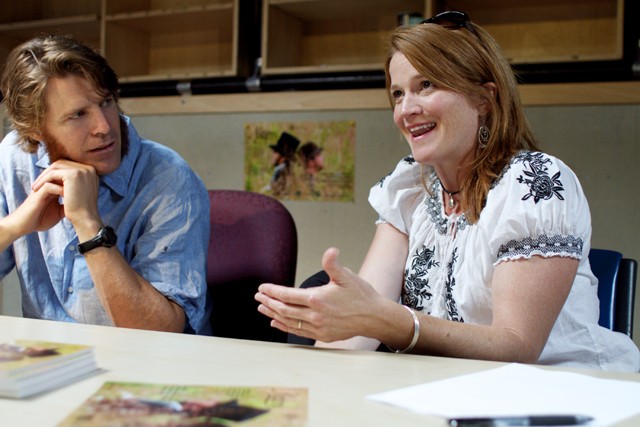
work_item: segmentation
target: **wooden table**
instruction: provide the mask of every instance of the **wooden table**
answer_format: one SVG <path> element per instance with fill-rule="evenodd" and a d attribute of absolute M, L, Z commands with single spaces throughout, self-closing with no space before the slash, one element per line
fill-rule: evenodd
<path fill-rule="evenodd" d="M 8 427 L 40 427 L 55 426 L 107 381 L 119 381 L 198 385 L 270 386 L 306 387 L 309 391 L 309 426 L 387 427 L 392 426 L 445 427 L 445 419 L 416 414 L 406 410 L 368 400 L 367 395 L 497 367 L 502 363 L 448 358 L 368 352 L 327 350 L 281 344 L 166 333 L 0 316 L 0 342 L 16 339 L 33 339 L 94 345 L 98 364 L 103 372 L 55 391 L 24 400 L 0 399 L 0 425 Z M 580 371 L 594 376 L 640 382 L 640 374 Z M 627 427 L 640 425 L 640 415 L 617 425 Z"/>

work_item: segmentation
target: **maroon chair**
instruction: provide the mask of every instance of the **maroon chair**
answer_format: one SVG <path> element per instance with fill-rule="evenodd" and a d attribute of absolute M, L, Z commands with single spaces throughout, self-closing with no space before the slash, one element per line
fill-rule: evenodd
<path fill-rule="evenodd" d="M 210 322 L 214 336 L 278 342 L 286 342 L 286 334 L 270 326 L 270 319 L 257 311 L 258 302 L 253 298 L 259 285 L 265 282 L 294 286 L 297 261 L 297 232 L 294 220 L 284 205 L 274 198 L 257 193 L 237 190 L 209 190 L 211 231 L 207 259 L 207 284 L 212 303 Z"/>

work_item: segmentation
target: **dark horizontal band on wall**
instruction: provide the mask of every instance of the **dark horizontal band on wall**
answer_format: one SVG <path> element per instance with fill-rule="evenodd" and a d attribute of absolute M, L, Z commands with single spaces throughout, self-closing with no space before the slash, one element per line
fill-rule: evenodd
<path fill-rule="evenodd" d="M 371 72 L 335 73 L 324 73 L 301 75 L 269 75 L 257 77 L 215 78 L 194 79 L 189 81 L 165 80 L 154 82 L 139 82 L 123 83 L 121 89 L 121 97 L 165 96 L 191 94 L 191 95 L 289 91 L 364 89 L 385 88 L 385 79 L 383 71 L 370 71 Z M 597 62 L 586 63 L 538 64 L 520 64 L 513 67 L 520 83 L 537 84 L 631 81 L 640 79 L 640 71 L 637 65 L 635 75 L 633 63 L 619 61 Z"/>

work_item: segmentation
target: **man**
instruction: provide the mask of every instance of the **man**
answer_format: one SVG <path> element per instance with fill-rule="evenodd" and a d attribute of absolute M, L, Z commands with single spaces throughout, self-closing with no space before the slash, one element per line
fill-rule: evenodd
<path fill-rule="evenodd" d="M 22 309 L 25 317 L 155 330 L 209 334 L 205 274 L 206 253 L 209 235 L 209 202 L 205 186 L 183 159 L 170 149 L 140 137 L 128 118 L 118 108 L 118 78 L 104 59 L 88 47 L 64 36 L 37 37 L 15 48 L 8 57 L 1 79 L 1 90 L 14 129 L 0 145 L 0 280 L 15 267 L 22 287 Z"/>

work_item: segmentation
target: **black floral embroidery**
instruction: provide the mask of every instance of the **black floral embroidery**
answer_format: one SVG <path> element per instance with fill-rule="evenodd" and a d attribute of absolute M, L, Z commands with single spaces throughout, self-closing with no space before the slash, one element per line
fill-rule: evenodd
<path fill-rule="evenodd" d="M 454 278 L 453 273 L 454 266 L 457 261 L 457 255 L 458 249 L 457 246 L 454 250 L 452 257 L 451 262 L 447 264 L 447 277 L 445 285 L 446 287 L 446 304 L 447 308 L 448 318 L 453 321 L 464 322 L 463 317 L 459 314 L 455 300 L 454 301 L 452 290 L 456 283 Z"/>
<path fill-rule="evenodd" d="M 411 155 L 407 155 L 409 156 L 404 157 L 402 161 L 409 164 L 409 165 L 413 165 L 416 162 L 413 156 Z"/>
<path fill-rule="evenodd" d="M 428 270 L 440 264 L 435 259 L 435 246 L 432 250 L 423 245 L 420 249 L 416 250 L 415 254 L 412 256 L 410 268 L 405 270 L 405 282 L 403 292 L 402 303 L 421 312 L 424 308 L 424 301 L 429 301 L 432 297 L 431 288 L 428 279 Z"/>
<path fill-rule="evenodd" d="M 402 161 L 410 165 L 411 165 L 416 162 L 412 155 L 408 155 L 402 159 Z M 379 180 L 377 184 L 380 188 L 382 188 L 385 180 L 394 173 L 393 172 L 393 171 L 388 174 Z"/>
<path fill-rule="evenodd" d="M 555 195 L 559 200 L 564 200 L 563 196 L 559 193 L 564 190 L 563 185 L 560 179 L 561 172 L 559 171 L 552 176 L 549 176 L 547 164 L 552 164 L 552 160 L 540 153 L 523 152 L 515 158 L 518 160 L 528 164 L 530 171 L 525 168 L 523 172 L 526 177 L 520 175 L 517 179 L 518 183 L 523 183 L 529 186 L 529 193 L 522 197 L 523 201 L 533 197 L 536 204 L 541 200 L 549 200 Z"/>
<path fill-rule="evenodd" d="M 388 174 L 387 175 L 380 179 L 376 185 L 377 185 L 381 188 L 383 187 L 384 181 L 394 172 L 392 172 Z"/>
<path fill-rule="evenodd" d="M 559 235 L 549 236 L 543 235 L 536 238 L 528 237 L 518 241 L 512 240 L 500 246 L 497 256 L 498 259 L 512 259 L 523 256 L 528 258 L 535 253 L 540 253 L 546 256 L 551 255 L 569 255 L 577 258 L 581 257 L 583 249 L 583 239 L 575 236 L 565 236 Z"/>

